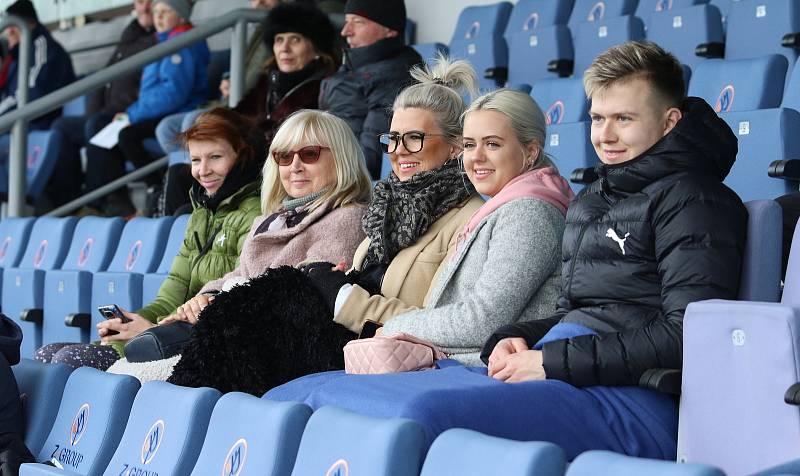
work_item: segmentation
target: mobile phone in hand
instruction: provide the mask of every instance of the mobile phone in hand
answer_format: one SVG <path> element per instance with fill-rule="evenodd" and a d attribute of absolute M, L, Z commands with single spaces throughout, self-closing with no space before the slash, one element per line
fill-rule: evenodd
<path fill-rule="evenodd" d="M 131 319 L 125 316 L 117 305 L 113 304 L 111 305 L 98 306 L 98 310 L 102 316 L 106 319 L 112 319 L 119 318 L 122 323 L 126 323 L 131 322 Z"/>

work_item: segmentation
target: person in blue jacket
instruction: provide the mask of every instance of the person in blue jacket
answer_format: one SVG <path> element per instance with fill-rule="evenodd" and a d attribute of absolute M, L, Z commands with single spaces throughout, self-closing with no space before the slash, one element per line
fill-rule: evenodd
<path fill-rule="evenodd" d="M 125 174 L 125 162 L 130 162 L 137 168 L 150 162 L 154 159 L 144 146 L 144 141 L 155 136 L 156 126 L 163 117 L 173 113 L 193 110 L 206 101 L 208 93 L 207 66 L 211 55 L 205 41 L 199 41 L 144 67 L 138 99 L 124 111 L 120 111 L 114 116 L 113 120 L 126 120 L 131 123 L 120 132 L 118 145 L 110 150 L 91 145 L 87 149 L 86 187 L 89 192 Z M 155 0 L 152 5 L 153 19 L 159 44 L 192 29 L 189 19 L 191 7 L 187 0 Z M 95 208 L 110 216 L 131 215 L 135 210 L 124 188 L 113 193 L 105 200 L 95 203 Z M 157 177 L 152 177 L 153 184 L 161 180 Z"/>

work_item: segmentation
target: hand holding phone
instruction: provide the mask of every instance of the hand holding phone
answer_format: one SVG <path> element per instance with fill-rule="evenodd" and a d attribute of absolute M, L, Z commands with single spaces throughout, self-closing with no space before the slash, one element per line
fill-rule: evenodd
<path fill-rule="evenodd" d="M 121 323 L 127 323 L 132 321 L 130 318 L 126 317 L 118 306 L 114 304 L 109 305 L 99 306 L 98 310 L 102 316 L 106 319 L 115 319 L 117 318 L 121 320 Z M 114 330 L 108 329 L 106 336 L 115 335 L 120 332 Z"/>

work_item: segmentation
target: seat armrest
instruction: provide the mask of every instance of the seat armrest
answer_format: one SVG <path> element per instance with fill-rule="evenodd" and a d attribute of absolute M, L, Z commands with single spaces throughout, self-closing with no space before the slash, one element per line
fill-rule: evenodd
<path fill-rule="evenodd" d="M 26 309 L 21 312 L 20 317 L 21 321 L 29 322 L 37 324 L 42 324 L 43 320 L 43 309 Z"/>
<path fill-rule="evenodd" d="M 681 370 L 675 369 L 649 369 L 643 373 L 639 380 L 639 387 L 650 389 L 658 392 L 676 396 L 681 394 L 681 379 L 682 375 Z"/>
<path fill-rule="evenodd" d="M 79 328 L 83 329 L 87 329 L 90 327 L 91 319 L 91 315 L 87 313 L 74 313 L 66 316 L 64 321 L 66 326 Z"/>
<path fill-rule="evenodd" d="M 494 67 L 492 68 L 487 68 L 484 73 L 484 79 L 493 79 L 498 87 L 502 87 L 506 83 L 508 76 L 508 67 Z"/>
<path fill-rule="evenodd" d="M 570 180 L 572 183 L 585 184 L 589 184 L 597 180 L 598 176 L 594 168 L 578 168 L 573 170 L 570 176 Z"/>
<path fill-rule="evenodd" d="M 567 77 L 571 75 L 573 71 L 574 65 L 574 61 L 570 59 L 557 59 L 549 62 L 547 68 L 549 72 L 557 73 L 561 77 Z"/>
<path fill-rule="evenodd" d="M 791 48 L 796 49 L 800 49 L 800 33 L 790 33 L 783 36 L 781 43 L 783 47 Z"/>
<path fill-rule="evenodd" d="M 695 49 L 695 55 L 699 57 L 708 58 L 723 58 L 725 49 L 725 43 L 717 42 L 710 42 L 697 45 Z"/>
<path fill-rule="evenodd" d="M 777 160 L 770 163 L 768 170 L 768 175 L 771 177 L 797 181 L 800 180 L 800 160 L 794 159 L 790 159 L 786 160 Z"/>
<path fill-rule="evenodd" d="M 800 406 L 800 383 L 795 383 L 788 388 L 784 396 L 784 400 L 786 403 L 791 405 Z"/>

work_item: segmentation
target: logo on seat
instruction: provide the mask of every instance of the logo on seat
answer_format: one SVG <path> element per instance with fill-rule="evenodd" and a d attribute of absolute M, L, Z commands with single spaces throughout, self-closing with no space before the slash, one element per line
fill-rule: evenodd
<path fill-rule="evenodd" d="M 157 420 L 151 427 L 145 437 L 141 450 L 141 460 L 142 464 L 149 464 L 155 456 L 164 438 L 165 425 L 163 420 Z"/>
<path fill-rule="evenodd" d="M 560 124 L 563 118 L 564 112 L 565 107 L 562 101 L 558 100 L 551 105 L 548 109 L 545 115 L 546 117 L 546 125 L 556 124 Z"/>
<path fill-rule="evenodd" d="M 534 30 L 538 26 L 539 16 L 537 12 L 532 12 L 529 16 L 525 21 L 523 25 L 523 31 Z"/>
<path fill-rule="evenodd" d="M 630 234 L 631 233 L 626 233 L 623 238 L 620 238 L 616 232 L 613 228 L 608 228 L 606 232 L 606 237 L 610 238 L 617 243 L 620 248 L 623 255 L 625 255 L 625 251 L 624 246 L 626 241 Z"/>
<path fill-rule="evenodd" d="M 349 476 L 349 469 L 347 461 L 343 459 L 340 459 L 335 462 L 328 470 L 325 474 L 325 476 Z"/>
<path fill-rule="evenodd" d="M 7 254 L 8 249 L 10 246 L 12 242 L 12 238 L 8 235 L 3 242 L 2 246 L 0 246 L 0 263 L 3 263 Z"/>
<path fill-rule="evenodd" d="M 41 146 L 35 145 L 27 157 L 27 168 L 33 168 L 38 162 L 42 152 Z"/>
<path fill-rule="evenodd" d="M 126 262 L 126 270 L 129 271 L 133 268 L 140 255 L 141 250 L 142 246 L 142 240 L 137 240 L 132 246 L 128 254 Z"/>
<path fill-rule="evenodd" d="M 246 460 L 248 448 L 247 442 L 243 437 L 234 443 L 234 444 L 230 449 L 226 457 L 222 470 L 222 476 L 238 476 L 241 472 L 244 466 Z"/>
<path fill-rule="evenodd" d="M 89 257 L 93 243 L 93 238 L 88 238 L 81 249 L 78 256 L 77 265 L 79 267 L 83 267 L 87 261 Z"/>
<path fill-rule="evenodd" d="M 480 28 L 480 22 L 476 21 L 466 30 L 465 34 L 465 38 L 467 39 L 471 39 L 476 38 L 479 32 Z"/>
<path fill-rule="evenodd" d="M 720 112 L 727 112 L 731 110 L 734 100 L 735 90 L 733 85 L 729 84 L 722 89 L 715 104 L 714 110 L 719 113 Z"/>
<path fill-rule="evenodd" d="M 660 0 L 656 3 L 655 7 L 655 11 L 666 11 L 671 10 L 672 6 L 672 0 Z"/>
<path fill-rule="evenodd" d="M 33 268 L 39 268 L 44 258 L 48 244 L 48 240 L 42 240 L 34 256 L 33 261 Z"/>
<path fill-rule="evenodd" d="M 587 21 L 591 22 L 594 21 L 598 21 L 602 19 L 604 15 L 605 9 L 605 3 L 601 1 L 595 4 L 589 11 L 587 18 Z"/>
<path fill-rule="evenodd" d="M 70 426 L 69 439 L 70 444 L 73 446 L 77 445 L 84 434 L 88 424 L 89 414 L 90 407 L 88 403 L 84 403 L 79 409 Z"/>

